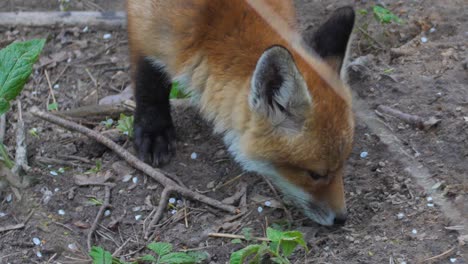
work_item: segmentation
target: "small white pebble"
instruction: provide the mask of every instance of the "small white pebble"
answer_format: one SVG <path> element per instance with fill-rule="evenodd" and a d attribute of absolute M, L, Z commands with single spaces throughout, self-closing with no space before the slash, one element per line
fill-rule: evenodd
<path fill-rule="evenodd" d="M 450 262 L 453 263 L 454 263 L 458 260 L 455 258 L 450 258 Z"/>
<path fill-rule="evenodd" d="M 73 251 L 77 251 L 78 250 L 78 246 L 77 248 L 76 244 L 72 243 L 73 244 L 68 244 L 68 248 Z"/>
<path fill-rule="evenodd" d="M 65 211 L 62 209 L 61 208 L 58 212 L 59 215 L 65 215 Z"/>
<path fill-rule="evenodd" d="M 432 203 L 428 203 L 427 206 L 430 207 L 434 207 L 434 204 Z"/>
<path fill-rule="evenodd" d="M 67 63 L 71 63 L 72 59 L 71 57 L 67 59 Z"/>
<path fill-rule="evenodd" d="M 39 250 L 36 254 L 37 257 L 42 258 L 42 254 Z"/>
<path fill-rule="evenodd" d="M 361 152 L 360 157 L 362 158 L 366 158 L 368 156 L 368 152 Z"/>
<path fill-rule="evenodd" d="M 131 180 L 133 176 L 131 175 L 125 175 L 122 180 L 123 182 L 127 182 Z"/>
<path fill-rule="evenodd" d="M 142 215 L 136 215 L 135 218 L 136 221 L 139 221 L 142 217 Z"/>
<path fill-rule="evenodd" d="M 195 160 L 196 158 L 197 160 L 197 155 L 198 157 L 197 153 L 193 152 L 191 155 L 191 159 Z"/>
<path fill-rule="evenodd" d="M 106 216 L 110 216 L 111 212 L 110 210 L 105 210 L 104 215 L 104 216 L 108 217 Z"/>
<path fill-rule="evenodd" d="M 142 210 L 141 209 L 141 207 L 139 206 L 132 208 L 132 211 L 135 212 Z"/>
<path fill-rule="evenodd" d="M 112 38 L 112 34 L 108 33 L 103 35 L 103 39 L 107 40 Z"/>
<path fill-rule="evenodd" d="M 170 198 L 169 201 L 170 204 L 175 204 L 176 203 L 176 199 L 174 198 Z"/>
<path fill-rule="evenodd" d="M 430 33 L 434 33 L 436 31 L 436 27 L 435 29 L 434 27 L 429 30 Z"/>
<path fill-rule="evenodd" d="M 397 217 L 399 220 L 403 219 L 405 215 L 403 213 L 399 213 L 398 212 Z"/>
<path fill-rule="evenodd" d="M 85 33 L 89 31 L 89 27 L 87 26 L 85 26 L 82 31 L 83 32 Z"/>
<path fill-rule="evenodd" d="M 422 43 L 426 43 L 428 41 L 427 37 L 421 37 L 421 41 Z"/>
<path fill-rule="evenodd" d="M 138 183 L 138 177 L 133 177 L 132 180 L 133 183 L 136 184 Z"/>
<path fill-rule="evenodd" d="M 54 192 L 58 192 L 60 189 L 59 188 L 55 188 L 54 191 Z"/>
<path fill-rule="evenodd" d="M 41 244 L 41 240 L 39 238 L 35 237 L 32 239 L 32 240 L 35 245 L 37 246 Z"/>
<path fill-rule="evenodd" d="M 440 92 L 437 93 L 438 96 L 442 96 L 442 93 Z"/>
<path fill-rule="evenodd" d="M 258 213 L 262 213 L 263 209 L 260 205 L 257 209 Z"/>
<path fill-rule="evenodd" d="M 58 169 L 58 173 L 64 173 L 65 171 L 66 170 L 62 167 L 61 167 Z"/>
<path fill-rule="evenodd" d="M 269 201 L 265 201 L 265 204 L 264 202 L 265 206 L 270 207 L 271 206 L 271 202 Z"/>
<path fill-rule="evenodd" d="M 3 212 L 0 212 L 0 218 L 5 217 L 7 214 Z"/>
<path fill-rule="evenodd" d="M 401 264 L 407 264 L 407 262 L 403 261 L 401 262 L 399 263 Z"/>
<path fill-rule="evenodd" d="M 417 230 L 415 229 L 413 229 L 412 232 L 413 234 L 417 234 Z"/>
<path fill-rule="evenodd" d="M 434 201 L 433 200 L 433 198 L 431 197 L 427 197 L 427 201 L 430 202 Z"/>
<path fill-rule="evenodd" d="M 50 174 L 54 176 L 58 176 L 58 173 L 55 171 L 50 171 Z"/>
<path fill-rule="evenodd" d="M 58 84 L 56 84 L 52 87 L 55 89 L 59 89 L 60 87 L 60 85 Z"/>
<path fill-rule="evenodd" d="M 6 197 L 6 202 L 10 203 L 12 200 L 12 194 L 8 194 Z"/>
<path fill-rule="evenodd" d="M 177 213 L 177 210 L 171 210 L 171 214 L 173 215 Z"/>

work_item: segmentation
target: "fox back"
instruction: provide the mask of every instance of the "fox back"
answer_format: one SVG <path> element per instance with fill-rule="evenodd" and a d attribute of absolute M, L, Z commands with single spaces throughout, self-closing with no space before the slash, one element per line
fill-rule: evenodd
<path fill-rule="evenodd" d="M 224 134 L 224 141 L 233 157 L 247 170 L 267 176 L 287 196 L 293 199 L 308 217 L 323 225 L 342 224 L 346 218 L 346 211 L 343 182 L 343 167 L 352 147 L 354 121 L 350 102 L 338 95 L 329 85 L 282 37 L 243 0 L 216 1 L 212 0 L 127 0 L 129 39 L 133 81 L 137 106 L 135 117 L 135 144 L 140 158 L 155 165 L 167 163 L 174 151 L 174 134 L 168 97 L 171 81 L 178 81 L 199 108 L 202 115 L 214 124 L 214 132 Z M 337 76 L 341 72 L 354 22 L 354 10 L 348 6 L 337 10 L 311 35 L 304 35 L 302 43 L 306 49 L 315 51 Z M 289 0 L 268 0 L 268 4 L 294 29 L 296 21 L 294 3 Z M 342 89 L 349 89 L 344 83 L 340 83 Z"/>

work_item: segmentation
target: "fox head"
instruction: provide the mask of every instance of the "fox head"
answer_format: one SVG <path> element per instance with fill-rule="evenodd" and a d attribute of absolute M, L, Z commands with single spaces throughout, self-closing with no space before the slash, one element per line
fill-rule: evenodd
<path fill-rule="evenodd" d="M 268 176 L 280 189 L 287 196 L 311 219 L 323 225 L 343 224 L 347 217 L 343 181 L 343 167 L 352 147 L 354 128 L 354 121 L 350 103 L 345 101 L 298 57 L 282 46 L 273 46 L 264 51 L 258 60 L 251 79 L 248 100 L 253 123 L 240 139 L 240 149 L 233 151 L 242 154 L 238 159 L 246 169 Z M 304 37 L 304 42 L 311 48 L 335 71 L 339 73 L 346 55 L 349 40 L 354 24 L 354 10 L 348 6 L 337 10 L 331 16 L 313 35 Z"/>

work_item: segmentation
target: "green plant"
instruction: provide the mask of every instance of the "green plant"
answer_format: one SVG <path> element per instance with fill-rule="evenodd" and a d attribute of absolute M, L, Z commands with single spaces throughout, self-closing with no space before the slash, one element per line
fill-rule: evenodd
<path fill-rule="evenodd" d="M 196 251 L 188 252 L 189 253 L 181 252 L 173 252 L 173 248 L 172 244 L 163 242 L 153 242 L 149 244 L 148 243 L 147 248 L 152 251 L 155 255 L 147 254 L 143 256 L 138 258 L 136 262 L 132 263 L 138 263 L 147 262 L 159 264 L 193 264 L 200 263 L 208 258 L 207 252 Z M 93 264 L 124 264 L 127 262 L 123 262 L 116 258 L 112 257 L 111 253 L 107 251 L 100 247 L 92 247 L 92 248 L 89 254 L 93 261 Z"/>
<path fill-rule="evenodd" d="M 45 44 L 45 39 L 35 39 L 29 41 L 12 43 L 0 51 L 0 115 L 5 114 L 10 108 L 10 102 L 18 96 L 32 73 L 33 65 L 38 59 L 41 52 Z M 5 147 L 1 141 L 0 143 L 0 155 L 3 161 L 8 168 L 12 168 L 14 164 L 9 158 L 8 154 Z"/>
<path fill-rule="evenodd" d="M 381 23 L 384 24 L 388 24 L 392 22 L 399 24 L 403 23 L 403 20 L 389 10 L 381 6 L 377 5 L 376 4 L 373 8 L 374 17 Z"/>
<path fill-rule="evenodd" d="M 125 114 L 121 114 L 119 120 L 118 119 L 118 124 L 116 128 L 124 134 L 131 138 L 133 138 L 133 130 L 134 116 L 126 116 Z"/>
<path fill-rule="evenodd" d="M 278 263 L 283 264 L 290 263 L 289 258 L 298 246 L 303 247 L 306 251 L 308 250 L 305 242 L 302 233 L 298 231 L 287 231 L 283 232 L 272 228 L 267 228 L 267 237 L 270 242 L 264 242 L 261 244 L 255 244 L 249 245 L 233 253 L 230 258 L 230 264 L 243 264 L 248 258 L 248 263 L 260 263 L 264 257 L 270 257 L 270 260 L 274 263 Z"/>
<path fill-rule="evenodd" d="M 101 171 L 102 167 L 102 161 L 100 160 L 96 160 L 95 163 L 96 165 L 94 167 L 89 170 L 84 173 L 86 174 L 95 174 Z"/>
<path fill-rule="evenodd" d="M 172 87 L 170 93 L 170 99 L 179 99 L 186 98 L 189 96 L 184 93 L 183 92 L 180 86 L 180 83 L 176 81 L 172 83 Z"/>

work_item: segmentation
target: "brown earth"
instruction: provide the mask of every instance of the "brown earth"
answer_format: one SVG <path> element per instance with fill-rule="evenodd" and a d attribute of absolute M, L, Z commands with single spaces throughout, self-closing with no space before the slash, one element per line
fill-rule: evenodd
<path fill-rule="evenodd" d="M 45 75 L 46 69 L 51 78 L 54 93 L 61 111 L 95 103 L 106 96 L 118 93 L 129 85 L 126 31 L 78 27 L 63 28 L 59 26 L 47 28 L 0 27 L 0 48 L 11 40 L 24 40 L 36 37 L 47 37 L 48 41 L 42 57 L 21 97 L 27 129 L 37 128 L 38 137 L 28 136 L 29 163 L 34 170 L 32 187 L 21 192 L 21 200 L 8 188 L 0 191 L 0 227 L 21 222 L 33 208 L 34 214 L 24 229 L 0 233 L 0 263 L 47 263 L 83 262 L 87 259 L 86 235 L 99 207 L 91 202 L 92 198 L 103 200 L 105 189 L 98 187 L 78 187 L 72 178 L 92 168 L 97 160 L 102 161 L 102 172 L 111 171 L 116 185 L 112 190 L 110 215 L 104 218 L 92 243 L 113 252 L 128 240 L 118 255 L 127 261 L 146 252 L 137 250 L 148 242 L 142 240 L 142 223 L 159 199 L 161 188 L 154 181 L 131 169 L 112 152 L 79 134 L 72 133 L 32 117 L 27 111 L 33 104 L 45 110 L 51 98 Z M 302 30 L 313 30 L 331 10 L 346 3 L 353 3 L 357 10 L 367 8 L 369 15 L 359 15 L 350 58 L 349 81 L 358 98 L 365 100 L 372 109 L 383 104 L 416 115 L 442 119 L 437 127 L 422 131 L 390 116 L 382 116 L 382 121 L 440 184 L 434 190 L 442 193 L 464 216 L 468 216 L 468 73 L 466 0 L 378 1 L 404 19 L 404 24 L 380 25 L 372 16 L 370 8 L 375 1 L 315 1 L 297 0 Z M 303 231 L 311 252 L 296 251 L 292 263 L 417 263 L 452 249 L 448 254 L 436 259 L 433 263 L 467 263 L 467 250 L 458 241 L 458 234 L 444 227 L 460 225 L 444 216 L 438 204 L 428 207 L 430 194 L 417 185 L 376 134 L 358 119 L 353 153 L 349 159 L 345 181 L 350 218 L 345 227 L 338 229 L 321 227 L 304 218 L 294 207 L 289 207 L 293 215 L 291 228 Z M 173 112 L 178 133 L 177 156 L 163 169 L 179 176 L 192 190 L 203 191 L 211 197 L 222 199 L 235 193 L 245 182 L 248 186 L 247 196 L 248 214 L 232 222 L 227 222 L 228 214 L 188 200 L 173 216 L 168 209 L 158 230 L 157 240 L 174 243 L 176 249 L 198 248 L 209 253 L 211 263 L 226 263 L 231 253 L 245 245 L 233 244 L 227 239 L 208 238 L 207 233 L 215 231 L 240 234 L 243 228 L 250 227 L 256 236 L 264 236 L 265 228 L 276 223 L 284 226 L 287 218 L 283 210 L 266 207 L 253 199 L 259 194 L 274 200 L 275 196 L 264 180 L 256 175 L 244 174 L 228 155 L 219 137 L 213 136 L 210 127 L 190 108 L 178 108 Z M 9 0 L 0 3 L 0 11 L 37 10 L 60 10 L 57 1 L 39 1 Z M 123 1 L 72 1 L 69 10 L 121 10 Z M 14 154 L 17 108 L 15 104 L 7 117 L 8 123 L 5 143 Z M 100 131 L 107 130 L 98 122 L 86 122 L 88 126 Z M 131 150 L 131 145 L 123 135 L 115 139 Z M 138 182 L 124 182 L 125 175 L 137 176 Z M 35 246 L 32 241 L 35 236 L 43 241 L 40 246 Z M 109 40 L 102 39 L 107 32 L 113 35 Z M 185 205 L 188 213 L 186 227 L 184 217 Z M 361 152 L 368 152 L 368 157 L 360 158 Z M 257 209 L 260 205 L 264 210 L 260 214 Z M 191 159 L 192 153 L 198 154 L 196 159 Z M 118 219 L 118 225 L 110 224 Z"/>

